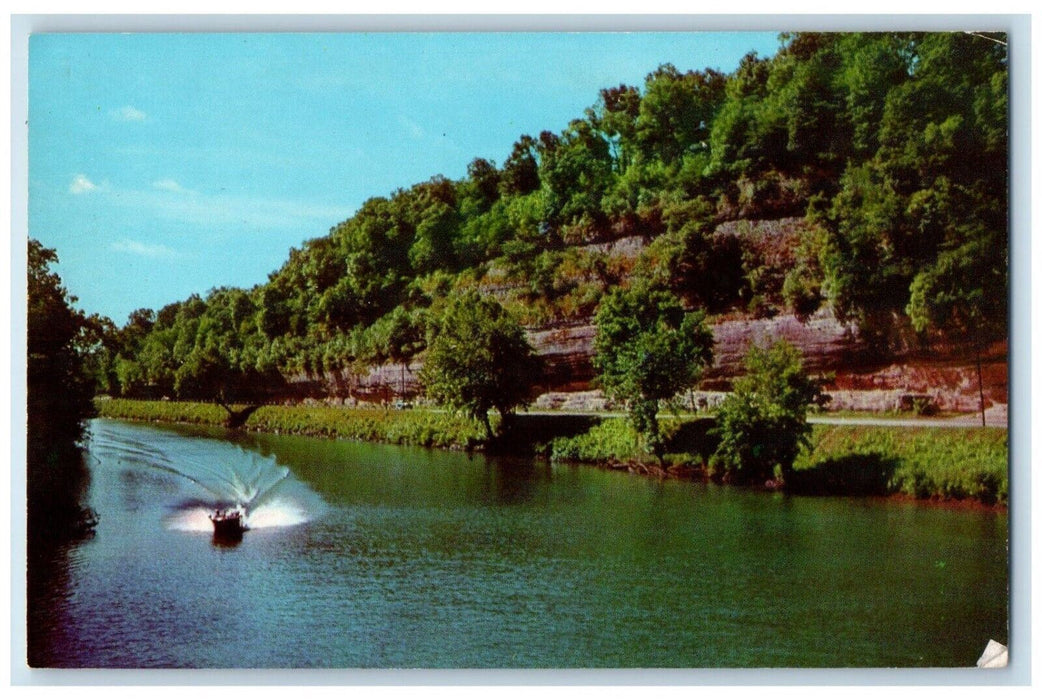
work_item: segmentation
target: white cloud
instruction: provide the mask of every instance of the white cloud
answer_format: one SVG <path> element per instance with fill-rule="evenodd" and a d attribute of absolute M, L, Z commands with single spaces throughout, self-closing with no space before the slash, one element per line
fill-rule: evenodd
<path fill-rule="evenodd" d="M 188 188 L 172 178 L 155 179 L 147 187 L 131 188 L 116 187 L 105 181 L 95 184 L 84 175 L 77 175 L 70 186 L 70 192 L 77 194 L 92 191 L 103 197 L 105 204 L 122 208 L 130 208 L 157 218 L 192 226 L 210 226 L 231 227 L 242 230 L 259 229 L 278 229 L 323 230 L 340 222 L 352 215 L 356 206 L 336 205 L 298 200 L 273 198 L 230 193 L 223 190 L 218 193 L 209 193 Z M 177 252 L 168 248 L 144 247 L 131 241 L 121 241 L 119 251 L 141 254 L 166 255 Z"/>
<path fill-rule="evenodd" d="M 154 258 L 172 258 L 178 256 L 178 252 L 167 246 L 160 244 L 148 244 L 129 239 L 123 239 L 112 244 L 111 249 L 117 252 L 127 253 L 140 256 Z"/>
<path fill-rule="evenodd" d="M 173 179 L 161 179 L 163 180 L 154 181 L 152 184 L 155 189 L 163 190 L 172 192 L 185 193 L 189 191 Z"/>
<path fill-rule="evenodd" d="M 404 116 L 399 116 L 398 120 L 400 125 L 412 139 L 421 139 L 425 134 L 424 130 L 419 124 Z"/>
<path fill-rule="evenodd" d="M 73 194 L 81 194 L 93 191 L 97 189 L 97 186 L 83 174 L 77 174 L 74 177 L 69 187 L 69 192 Z"/>
<path fill-rule="evenodd" d="M 105 189 L 111 204 L 149 212 L 156 217 L 191 225 L 216 225 L 242 227 L 247 229 L 306 228 L 318 225 L 331 226 L 347 218 L 353 212 L 352 208 L 289 200 L 273 199 L 224 193 L 211 194 L 188 189 L 171 180 L 154 181 L 149 189 Z"/>
<path fill-rule="evenodd" d="M 147 117 L 146 113 L 130 105 L 127 105 L 111 111 L 111 116 L 115 119 L 124 122 L 137 122 L 144 121 Z"/>

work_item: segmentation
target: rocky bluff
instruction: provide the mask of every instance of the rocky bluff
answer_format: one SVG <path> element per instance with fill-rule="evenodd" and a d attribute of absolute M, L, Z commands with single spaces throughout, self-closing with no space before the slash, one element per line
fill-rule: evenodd
<path fill-rule="evenodd" d="M 924 342 L 914 334 L 905 320 L 885 318 L 873 332 L 864 332 L 854 324 L 841 322 L 827 305 L 805 318 L 768 303 L 762 308 L 732 312 L 711 318 L 714 341 L 714 362 L 698 388 L 701 401 L 710 402 L 729 389 L 731 379 L 742 371 L 742 358 L 750 345 L 782 338 L 801 349 L 807 370 L 832 378 L 827 385 L 831 410 L 932 410 L 974 412 L 980 408 L 976 351 L 968 344 Z M 596 329 L 589 317 L 569 319 L 543 327 L 528 329 L 528 339 L 544 363 L 545 373 L 536 406 L 587 409 L 612 407 L 596 388 L 592 361 Z M 346 371 L 305 374 L 286 377 L 291 398 L 351 402 L 359 401 L 385 403 L 417 397 L 422 390 L 417 379 L 423 355 L 408 364 L 384 364 L 358 374 Z M 721 222 L 713 234 L 717 239 L 734 242 L 765 279 L 765 288 L 780 287 L 786 271 L 797 263 L 797 250 L 809 227 L 803 217 L 787 216 L 770 219 L 738 219 Z M 999 343 L 988 347 L 980 359 L 985 408 L 1004 417 L 1008 396 L 1007 344 Z M 649 242 L 642 236 L 634 235 L 582 246 L 608 255 L 619 267 L 631 269 Z M 508 286 L 500 284 L 486 291 L 501 295 Z"/>

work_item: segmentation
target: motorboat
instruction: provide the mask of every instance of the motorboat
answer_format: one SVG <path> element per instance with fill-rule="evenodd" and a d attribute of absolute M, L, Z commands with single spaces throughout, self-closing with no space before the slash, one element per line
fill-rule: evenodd
<path fill-rule="evenodd" d="M 248 528 L 245 522 L 245 511 L 241 506 L 227 509 L 219 509 L 209 515 L 214 527 L 214 535 L 215 539 L 234 540 L 239 540 Z"/>

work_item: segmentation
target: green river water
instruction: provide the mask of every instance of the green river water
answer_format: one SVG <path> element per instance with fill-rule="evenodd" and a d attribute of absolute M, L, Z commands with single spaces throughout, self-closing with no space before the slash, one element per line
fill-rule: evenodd
<path fill-rule="evenodd" d="M 663 481 L 592 468 L 287 436 L 250 435 L 94 420 L 91 427 L 89 501 L 102 518 L 94 538 L 59 550 L 34 574 L 28 597 L 29 655 L 35 666 L 133 668 L 542 668 L 877 667 L 972 666 L 990 638 L 1006 642 L 1008 626 L 1007 513 L 870 499 L 800 497 L 676 481 Z M 213 541 L 207 512 L 235 502 L 247 503 L 251 528 L 237 545 Z"/>

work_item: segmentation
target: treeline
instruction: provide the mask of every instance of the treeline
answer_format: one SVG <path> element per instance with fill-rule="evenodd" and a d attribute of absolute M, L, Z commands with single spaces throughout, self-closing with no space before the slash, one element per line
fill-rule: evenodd
<path fill-rule="evenodd" d="M 425 348 L 450 299 L 474 291 L 497 300 L 518 321 L 529 326 L 594 315 L 606 291 L 638 281 L 652 289 L 666 289 L 708 314 L 792 311 L 804 317 L 825 305 L 870 333 L 898 321 L 924 334 L 970 340 L 975 348 L 1005 334 L 1008 240 L 1008 71 L 1005 35 L 958 33 L 782 34 L 778 53 L 769 59 L 748 54 L 732 74 L 660 66 L 639 86 L 620 85 L 601 90 L 595 104 L 562 131 L 520 136 L 501 165 L 477 157 L 460 181 L 440 177 L 366 201 L 352 217 L 295 250 L 267 282 L 250 289 L 219 288 L 157 310 L 135 310 L 123 328 L 102 320 L 88 350 L 90 367 L 100 390 L 115 394 L 201 398 L 244 395 L 257 386 L 276 386 L 291 374 L 360 369 L 387 361 L 408 362 Z M 739 235 L 719 234 L 727 221 L 798 219 L 783 263 Z M 639 236 L 639 257 L 620 255 L 604 243 Z"/>

